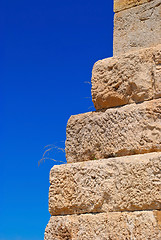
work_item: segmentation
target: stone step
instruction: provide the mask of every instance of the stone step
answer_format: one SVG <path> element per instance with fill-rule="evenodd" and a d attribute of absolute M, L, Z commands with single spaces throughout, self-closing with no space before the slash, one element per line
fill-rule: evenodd
<path fill-rule="evenodd" d="M 161 44 L 156 47 L 144 49 L 135 52 L 124 54 L 119 57 L 114 57 L 101 60 L 95 63 L 92 73 L 92 98 L 94 105 L 97 110 L 99 109 L 106 108 L 123 105 L 130 103 L 136 102 L 140 102 L 151 99 L 161 97 Z"/>
<path fill-rule="evenodd" d="M 159 153 L 153 153 L 115 158 L 100 160 L 54 166 L 51 170 L 50 175 L 49 204 L 49 211 L 51 215 L 77 214 L 86 213 L 93 213 L 113 211 L 125 211 L 161 209 L 161 152 Z"/>
<path fill-rule="evenodd" d="M 157 44 L 161 44 L 161 0 L 154 0 L 149 3 L 146 3 L 133 8 L 125 10 L 115 14 L 114 21 L 114 31 L 113 52 L 114 55 L 119 55 L 131 51 L 149 47 L 156 46 Z"/>
<path fill-rule="evenodd" d="M 104 111 L 91 112 L 72 116 L 70 118 L 67 125 L 66 142 L 66 154 L 67 162 L 76 162 L 101 159 L 116 156 L 116 157 L 157 151 L 161 151 L 161 97 L 159 99 L 148 101 L 138 104 L 131 104 L 121 107 L 108 109 Z"/>
<path fill-rule="evenodd" d="M 133 7 L 149 2 L 154 1 L 152 0 L 114 0 L 114 12 L 118 12 L 129 8 Z M 131 11 L 133 10 L 132 8 Z"/>
<path fill-rule="evenodd" d="M 140 212 L 132 212 L 114 213 L 92 214 L 88 214 L 68 216 L 52 216 L 46 228 L 45 233 L 45 240 L 107 240 L 161 240 L 161 211 L 142 211 Z"/>

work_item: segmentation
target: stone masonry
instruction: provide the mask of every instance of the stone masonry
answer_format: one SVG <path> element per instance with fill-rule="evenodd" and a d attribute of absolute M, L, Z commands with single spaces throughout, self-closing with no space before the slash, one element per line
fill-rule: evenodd
<path fill-rule="evenodd" d="M 130 103 L 136 103 L 161 97 L 161 45 L 157 45 L 157 47 L 145 48 L 135 52 L 124 54 L 120 56 L 113 57 L 101 60 L 95 63 L 92 73 L 92 97 L 94 105 L 97 110 L 100 109 L 107 108 L 124 105 Z"/>
<path fill-rule="evenodd" d="M 68 122 L 66 132 L 66 152 L 67 164 L 53 167 L 50 172 L 49 205 L 50 219 L 45 230 L 44 240 L 161 240 L 161 0 L 114 0 L 114 9 L 115 13 L 114 22 L 114 56 L 110 58 L 101 60 L 95 63 L 92 72 L 92 100 L 97 111 L 71 116 Z"/>
<path fill-rule="evenodd" d="M 114 19 L 114 38 L 113 51 L 114 55 L 120 55 L 120 54 L 138 50 L 144 48 L 156 46 L 156 45 L 161 43 L 161 0 L 153 0 L 149 2 L 139 5 L 135 7 L 129 8 L 116 13 Z M 121 3 L 125 1 L 120 0 Z M 130 2 L 137 2 L 136 0 Z"/>

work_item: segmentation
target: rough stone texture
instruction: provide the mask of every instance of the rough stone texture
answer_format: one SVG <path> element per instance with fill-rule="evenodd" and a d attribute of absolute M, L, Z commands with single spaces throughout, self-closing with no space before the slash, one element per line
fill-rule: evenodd
<path fill-rule="evenodd" d="M 106 158 L 114 156 L 123 156 L 156 151 L 161 151 L 161 97 L 159 99 L 148 101 L 138 104 L 131 104 L 121 107 L 108 109 L 104 111 L 92 112 L 71 116 L 67 124 L 66 143 L 66 154 L 67 162 L 76 162 Z"/>
<path fill-rule="evenodd" d="M 97 111 L 73 116 L 69 120 L 67 126 L 66 155 L 68 164 L 52 167 L 50 174 L 49 205 L 49 211 L 52 215 L 45 231 L 44 240 L 149 240 L 161 240 L 161 44 L 161 8 L 161 0 L 114 0 L 115 19 L 114 26 L 114 53 L 115 57 L 98 61 L 94 66 L 92 76 L 92 98 Z M 105 109 L 112 107 L 118 108 Z"/>
<path fill-rule="evenodd" d="M 128 9 L 115 14 L 114 21 L 114 38 L 113 49 L 114 55 L 118 55 L 124 53 L 142 48 L 156 46 L 156 45 L 161 43 L 161 0 L 155 0 L 148 3 L 146 3 L 142 5 L 136 7 L 132 9 Z"/>
<path fill-rule="evenodd" d="M 127 211 L 155 209 L 161 209 L 161 152 L 159 153 L 153 153 L 115 158 L 100 160 L 76 163 L 58 166 L 54 166 L 51 171 L 50 176 L 49 205 L 49 210 L 51 215 L 69 214 L 92 213 L 114 211 Z"/>
<path fill-rule="evenodd" d="M 45 233 L 45 240 L 107 240 L 161 240 L 161 226 L 159 222 L 159 218 L 161 218 L 161 211 L 141 211 L 143 212 L 115 213 L 94 214 L 96 215 L 89 214 L 68 216 L 58 216 L 56 217 L 52 216 L 46 228 Z"/>
<path fill-rule="evenodd" d="M 136 102 L 140 102 L 158 97 L 161 97 L 161 45 L 156 46 L 158 47 L 144 49 L 139 51 L 127 54 L 122 55 L 119 57 L 114 57 L 101 60 L 95 63 L 92 73 L 92 98 L 94 105 L 97 110 L 99 109 L 106 108 L 123 105 L 130 103 Z"/>
<path fill-rule="evenodd" d="M 153 0 L 114 0 L 114 12 L 118 12 L 123 10 L 126 9 L 137 6 L 138 5 L 142 5 L 140 4 L 146 3 L 151 1 Z M 130 10 L 133 11 L 133 9 Z"/>

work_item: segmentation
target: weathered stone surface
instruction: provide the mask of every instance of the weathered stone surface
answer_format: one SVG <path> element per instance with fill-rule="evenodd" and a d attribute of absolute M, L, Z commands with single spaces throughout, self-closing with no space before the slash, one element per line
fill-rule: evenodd
<path fill-rule="evenodd" d="M 123 105 L 134 102 L 140 102 L 154 98 L 161 97 L 161 45 L 156 46 L 158 47 L 153 48 L 149 48 L 126 54 L 122 55 L 119 57 L 114 57 L 101 60 L 95 63 L 92 73 L 92 98 L 95 108 L 98 109 L 106 108 Z"/>
<path fill-rule="evenodd" d="M 126 9 L 140 5 L 144 3 L 146 3 L 151 1 L 153 0 L 114 0 L 114 12 L 118 12 L 123 10 Z"/>
<path fill-rule="evenodd" d="M 161 211 L 143 211 L 141 212 L 108 213 L 98 214 L 88 214 L 68 216 L 52 216 L 46 228 L 45 233 L 45 240 L 107 240 L 154 240 L 161 240 L 161 226 L 158 219 L 161 218 Z"/>
<path fill-rule="evenodd" d="M 156 46 L 156 45 L 161 43 L 161 0 L 155 0 L 148 3 L 146 3 L 142 5 L 136 7 L 132 9 L 128 9 L 115 14 L 114 21 L 114 38 L 113 49 L 114 55 L 118 55 L 124 53 L 142 48 Z"/>
<path fill-rule="evenodd" d="M 156 151 L 161 151 L 161 97 L 159 99 L 148 101 L 138 104 L 131 104 L 121 107 L 108 109 L 104 111 L 92 112 L 71 116 L 67 124 L 66 143 L 66 154 L 67 162 L 75 162 L 100 159 L 116 156 L 123 156 Z"/>
<path fill-rule="evenodd" d="M 156 209 L 161 209 L 161 152 L 159 153 L 153 153 L 130 156 L 100 160 L 76 163 L 58 166 L 54 166 L 51 171 L 50 176 L 49 205 L 49 210 L 51 215 L 69 214 L 92 213 L 114 211 L 126 211 Z"/>

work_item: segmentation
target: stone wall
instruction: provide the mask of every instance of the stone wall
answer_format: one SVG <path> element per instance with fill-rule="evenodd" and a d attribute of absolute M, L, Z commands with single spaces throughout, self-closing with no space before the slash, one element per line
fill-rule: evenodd
<path fill-rule="evenodd" d="M 156 46 L 156 45 L 161 43 L 161 0 L 153 0 L 138 6 L 121 11 L 116 13 L 114 19 L 114 42 L 113 49 L 114 55 L 120 55 L 120 54 L 138 50 L 144 48 Z"/>
<path fill-rule="evenodd" d="M 95 63 L 92 73 L 92 98 L 96 111 L 70 117 L 67 125 L 66 152 L 67 164 L 52 167 L 50 174 L 49 207 L 51 217 L 45 231 L 44 240 L 161 240 L 161 234 L 161 0 L 114 0 L 115 19 L 114 24 L 114 57 L 101 60 Z"/>

